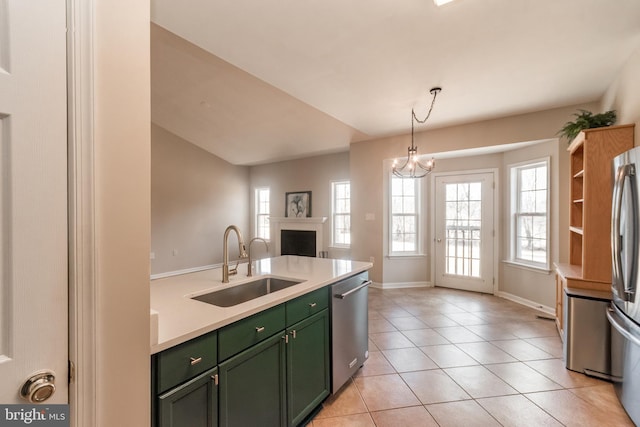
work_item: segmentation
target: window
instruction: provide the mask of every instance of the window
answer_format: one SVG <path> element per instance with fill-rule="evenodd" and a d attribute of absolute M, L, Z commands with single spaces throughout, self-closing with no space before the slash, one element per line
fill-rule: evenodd
<path fill-rule="evenodd" d="M 270 227 L 269 223 L 270 209 L 270 188 L 257 188 L 255 191 L 255 201 L 256 223 L 255 222 L 256 237 L 259 237 L 268 240 L 270 239 Z"/>
<path fill-rule="evenodd" d="M 348 247 L 350 244 L 350 182 L 348 181 L 332 182 L 332 245 L 338 247 Z"/>
<path fill-rule="evenodd" d="M 390 239 L 390 254 L 400 255 L 407 254 L 417 254 L 419 251 L 419 236 L 418 232 L 419 210 L 418 187 L 419 183 L 419 179 L 405 179 L 391 176 L 391 192 Z"/>
<path fill-rule="evenodd" d="M 549 265 L 549 159 L 530 163 L 511 166 L 512 210 L 511 257 L 514 262 L 527 264 L 536 267 L 548 269 Z"/>

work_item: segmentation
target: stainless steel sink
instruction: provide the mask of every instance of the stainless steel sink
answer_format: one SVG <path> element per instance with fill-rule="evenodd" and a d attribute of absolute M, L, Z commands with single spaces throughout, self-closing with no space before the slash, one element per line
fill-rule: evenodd
<path fill-rule="evenodd" d="M 241 284 L 222 290 L 216 291 L 201 295 L 191 298 L 193 299 L 222 307 L 228 307 L 243 303 L 251 300 L 289 287 L 301 283 L 300 281 L 268 277 L 252 281 L 247 283 Z"/>

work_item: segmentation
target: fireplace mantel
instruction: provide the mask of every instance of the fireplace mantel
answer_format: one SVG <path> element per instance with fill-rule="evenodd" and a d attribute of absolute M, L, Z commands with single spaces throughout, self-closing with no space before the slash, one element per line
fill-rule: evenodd
<path fill-rule="evenodd" d="M 277 256 L 281 255 L 281 230 L 292 230 L 315 231 L 316 239 L 316 251 L 319 252 L 325 250 L 323 244 L 323 228 L 324 224 L 327 220 L 327 217 L 307 217 L 303 218 L 293 217 L 270 217 L 269 220 L 273 227 L 275 242 L 275 252 Z M 317 252 L 315 256 L 319 256 Z"/>
<path fill-rule="evenodd" d="M 327 221 L 327 217 L 303 217 L 305 218 L 297 217 L 270 217 L 269 219 L 271 223 L 288 223 L 286 224 L 294 223 L 313 224 L 318 223 L 322 224 Z"/>

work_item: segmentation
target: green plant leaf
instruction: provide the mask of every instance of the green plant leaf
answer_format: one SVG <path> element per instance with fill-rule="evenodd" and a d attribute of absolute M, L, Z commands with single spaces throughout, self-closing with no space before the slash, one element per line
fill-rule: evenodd
<path fill-rule="evenodd" d="M 557 134 L 566 138 L 569 142 L 575 138 L 582 130 L 586 129 L 610 126 L 614 124 L 617 118 L 616 111 L 612 110 L 598 114 L 594 114 L 588 110 L 578 109 L 579 113 L 573 113 L 576 118 L 574 121 L 570 121 L 565 124 Z"/>

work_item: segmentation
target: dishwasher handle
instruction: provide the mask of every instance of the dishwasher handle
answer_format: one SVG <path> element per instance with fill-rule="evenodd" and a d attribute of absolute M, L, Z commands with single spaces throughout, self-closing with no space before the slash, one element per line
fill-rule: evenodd
<path fill-rule="evenodd" d="M 342 294 L 338 294 L 334 295 L 335 297 L 340 299 L 344 299 L 348 296 L 356 292 L 361 289 L 366 287 L 372 284 L 372 280 L 368 280 L 360 285 Z"/>

